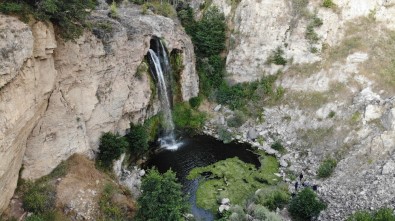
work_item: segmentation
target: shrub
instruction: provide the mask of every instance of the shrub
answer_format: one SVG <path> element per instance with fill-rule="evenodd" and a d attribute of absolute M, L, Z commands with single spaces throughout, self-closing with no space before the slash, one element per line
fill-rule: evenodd
<path fill-rule="evenodd" d="M 322 7 L 331 8 L 334 6 L 335 6 L 335 5 L 332 0 L 324 0 L 322 5 L 324 6 Z"/>
<path fill-rule="evenodd" d="M 319 215 L 320 212 L 326 208 L 326 204 L 321 201 L 313 190 L 309 188 L 304 188 L 303 190 L 298 193 L 295 197 L 291 199 L 289 206 L 289 212 L 293 219 L 302 221 L 311 220 Z"/>
<path fill-rule="evenodd" d="M 188 33 L 192 35 L 192 39 L 196 48 L 196 52 L 199 57 L 209 57 L 215 55 L 219 55 L 225 48 L 225 44 L 226 38 L 225 31 L 226 27 L 224 14 L 220 12 L 220 11 L 217 7 L 213 6 L 208 9 L 203 15 L 202 19 L 196 23 L 195 33 Z"/>
<path fill-rule="evenodd" d="M 288 187 L 284 187 L 280 186 L 280 188 L 274 188 L 262 189 L 258 191 L 255 197 L 255 201 L 256 203 L 261 204 L 271 210 L 274 211 L 278 208 L 282 209 L 283 208 L 288 204 L 290 197 L 287 188 Z"/>
<path fill-rule="evenodd" d="M 278 140 L 274 142 L 271 146 L 271 148 L 280 152 L 285 152 L 285 149 L 280 140 Z"/>
<path fill-rule="evenodd" d="M 327 158 L 321 163 L 319 168 L 318 171 L 318 177 L 322 178 L 326 178 L 330 176 L 334 171 L 335 167 L 336 169 L 337 164 L 336 160 L 332 158 Z"/>
<path fill-rule="evenodd" d="M 205 115 L 195 110 L 190 107 L 189 103 L 185 102 L 183 103 L 179 103 L 174 106 L 173 113 L 173 119 L 176 126 L 178 128 L 182 129 L 187 133 L 193 134 L 194 133 L 201 130 L 204 124 L 205 119 Z"/>
<path fill-rule="evenodd" d="M 166 221 L 183 220 L 183 215 L 188 209 L 188 204 L 182 193 L 182 186 L 177 181 L 176 174 L 170 170 L 163 174 L 161 174 L 155 169 L 151 169 L 143 179 L 141 184 L 142 194 L 138 201 L 139 206 L 140 208 L 137 213 L 136 218 L 137 221 L 147 220 L 156 221 Z"/>
<path fill-rule="evenodd" d="M 117 18 L 118 16 L 118 12 L 117 7 L 116 3 L 117 4 L 114 0 L 111 4 L 110 9 L 110 16 L 113 18 Z"/>
<path fill-rule="evenodd" d="M 246 116 L 242 113 L 244 112 L 239 111 L 235 111 L 234 116 L 232 116 L 229 120 L 228 118 L 227 124 L 229 127 L 233 127 L 237 128 L 241 126 L 245 123 L 246 119 Z"/>
<path fill-rule="evenodd" d="M 256 205 L 253 212 L 253 217 L 258 220 L 267 221 L 281 221 L 282 219 L 275 213 L 270 211 L 265 207 L 260 205 Z"/>
<path fill-rule="evenodd" d="M 89 15 L 89 11 L 95 7 L 95 0 L 39 0 L 35 1 L 27 0 L 21 0 L 16 3 L 12 0 L 5 0 L 0 3 L 0 11 L 6 14 L 16 14 L 21 16 L 22 20 L 27 20 L 30 14 L 39 20 L 48 20 L 52 22 L 60 28 L 59 34 L 66 40 L 71 40 L 77 38 L 82 35 L 85 22 L 85 18 Z"/>
<path fill-rule="evenodd" d="M 393 209 L 387 208 L 382 208 L 377 211 L 372 212 L 364 211 L 359 211 L 349 217 L 346 221 L 395 221 L 395 217 Z"/>
<path fill-rule="evenodd" d="M 329 115 L 328 113 L 328 118 L 333 118 L 336 114 L 336 112 L 334 111 L 330 111 Z"/>
<path fill-rule="evenodd" d="M 124 216 L 122 209 L 114 203 L 112 202 L 112 198 L 113 196 L 116 192 L 115 188 L 112 184 L 108 183 L 104 185 L 104 187 L 101 195 L 99 199 L 99 207 L 102 214 L 104 216 L 105 220 L 121 220 Z"/>
<path fill-rule="evenodd" d="M 194 97 L 189 100 L 189 102 L 190 106 L 194 109 L 198 109 L 203 99 L 201 96 L 197 96 L 199 97 Z"/>
<path fill-rule="evenodd" d="M 272 64 L 273 63 L 277 65 L 285 65 L 287 64 L 287 60 L 284 57 L 284 52 L 282 48 L 281 47 L 277 47 L 274 51 L 273 50 L 271 55 L 269 55 L 269 56 L 266 63 L 268 64 Z"/>
<path fill-rule="evenodd" d="M 132 154 L 133 153 L 139 155 L 144 153 L 144 152 L 148 150 L 149 144 L 148 146 L 149 135 L 146 128 L 142 125 L 135 125 L 131 124 L 130 132 L 126 135 L 127 140 L 129 144 L 129 148 Z"/>
<path fill-rule="evenodd" d="M 221 127 L 217 130 L 220 141 L 221 140 L 225 143 L 230 143 L 232 140 L 232 133 L 227 130 L 226 128 L 222 127 Z"/>
<path fill-rule="evenodd" d="M 51 186 L 47 184 L 32 183 L 28 183 L 27 188 L 24 192 L 22 200 L 24 209 L 30 212 L 36 213 L 38 214 L 53 210 L 55 205 L 56 192 L 55 191 L 54 187 Z"/>
<path fill-rule="evenodd" d="M 110 133 L 112 132 L 108 132 L 103 134 L 101 138 L 100 137 L 99 152 L 97 158 L 99 166 L 104 167 L 102 168 L 108 169 L 112 166 L 113 160 L 118 159 L 121 155 L 126 150 L 129 145 L 126 139 L 126 138 Z"/>

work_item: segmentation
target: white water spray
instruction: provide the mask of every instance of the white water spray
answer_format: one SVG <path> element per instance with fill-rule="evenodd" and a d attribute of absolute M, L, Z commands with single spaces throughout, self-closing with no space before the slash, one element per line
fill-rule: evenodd
<path fill-rule="evenodd" d="M 160 138 L 160 143 L 161 147 L 170 150 L 177 150 L 181 145 L 181 143 L 177 143 L 175 139 L 174 130 L 175 126 L 173 121 L 169 96 L 164 75 L 164 71 L 161 65 L 159 57 L 152 49 L 149 49 L 149 53 L 151 60 L 154 64 L 155 70 L 157 77 L 159 90 L 160 94 L 160 98 L 163 114 L 164 132 L 164 136 Z M 169 63 L 168 58 L 163 45 L 160 43 L 162 48 L 162 52 L 164 57 L 165 68 L 169 68 Z"/>

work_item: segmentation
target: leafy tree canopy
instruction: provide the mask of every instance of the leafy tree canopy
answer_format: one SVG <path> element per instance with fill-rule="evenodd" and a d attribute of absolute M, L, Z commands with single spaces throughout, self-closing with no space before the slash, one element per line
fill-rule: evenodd
<path fill-rule="evenodd" d="M 138 201 L 140 207 L 136 216 L 136 221 L 143 221 L 147 220 L 154 221 L 173 221 L 184 220 L 183 215 L 188 209 L 188 204 L 182 194 L 182 186 L 177 181 L 176 174 L 170 170 L 163 174 L 161 174 L 155 169 L 151 169 L 143 180 L 141 188 L 142 190 L 142 194 Z"/>

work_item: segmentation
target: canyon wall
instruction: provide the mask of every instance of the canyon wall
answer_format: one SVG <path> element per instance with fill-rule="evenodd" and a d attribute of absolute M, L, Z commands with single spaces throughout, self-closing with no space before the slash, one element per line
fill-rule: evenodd
<path fill-rule="evenodd" d="M 65 42 L 56 38 L 52 24 L 36 22 L 27 25 L 13 17 L 0 15 L 0 46 L 2 61 L 0 68 L 0 190 L 0 210 L 5 208 L 15 189 L 20 169 L 23 161 L 22 179 L 36 179 L 51 172 L 61 161 L 66 159 L 74 153 L 82 153 L 92 157 L 97 149 L 100 134 L 110 131 L 124 135 L 131 122 L 141 122 L 158 111 L 159 107 L 157 99 L 152 92 L 152 82 L 148 73 L 138 74 L 137 70 L 148 51 L 151 38 L 155 36 L 161 38 L 170 52 L 175 48 L 182 57 L 184 68 L 180 76 L 181 96 L 184 101 L 198 94 L 198 78 L 196 73 L 193 46 L 190 39 L 179 25 L 169 18 L 153 15 L 142 15 L 140 8 L 129 7 L 119 9 L 119 17 L 113 20 L 107 16 L 108 10 L 94 11 L 90 18 L 93 30 L 85 32 L 78 40 Z"/>

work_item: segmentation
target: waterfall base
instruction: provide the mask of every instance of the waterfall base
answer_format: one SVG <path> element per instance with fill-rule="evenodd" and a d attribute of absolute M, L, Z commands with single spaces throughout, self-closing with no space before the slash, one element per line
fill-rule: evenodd
<path fill-rule="evenodd" d="M 167 136 L 159 138 L 160 147 L 165 149 L 168 150 L 175 151 L 179 149 L 183 144 L 183 142 L 177 142 L 174 137 L 174 135 L 170 135 L 168 136 Z"/>

